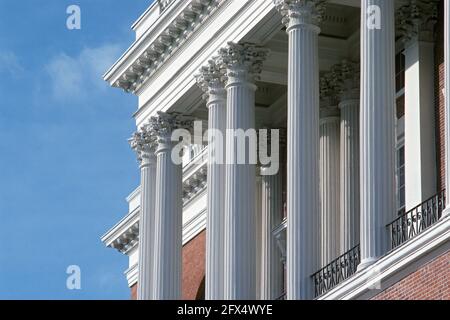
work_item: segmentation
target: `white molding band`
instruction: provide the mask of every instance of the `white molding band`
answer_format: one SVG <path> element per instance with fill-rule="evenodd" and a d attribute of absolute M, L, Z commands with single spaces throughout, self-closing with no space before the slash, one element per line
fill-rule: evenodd
<path fill-rule="evenodd" d="M 407 267 L 412 265 L 417 261 L 441 247 L 444 252 L 449 250 L 450 230 L 450 216 L 446 216 L 439 222 L 426 231 L 409 241 L 399 248 L 385 256 L 370 266 L 358 272 L 338 286 L 317 299 L 320 300 L 340 300 L 369 299 L 382 292 L 375 287 L 381 286 L 396 275 L 404 271 Z M 438 255 L 443 254 L 438 251 Z"/>

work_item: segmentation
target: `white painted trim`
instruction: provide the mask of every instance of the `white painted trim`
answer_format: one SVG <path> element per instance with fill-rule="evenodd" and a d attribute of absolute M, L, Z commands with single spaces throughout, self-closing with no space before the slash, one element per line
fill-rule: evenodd
<path fill-rule="evenodd" d="M 370 299 L 382 291 L 371 289 L 374 283 L 379 283 L 386 288 L 388 283 L 392 278 L 406 270 L 407 268 L 426 256 L 436 250 L 448 250 L 450 243 L 450 216 L 447 216 L 431 228 L 384 257 L 371 266 L 361 271 L 358 271 L 355 275 L 344 282 L 324 295 L 318 298 L 318 300 L 340 300 L 363 299 Z"/>
<path fill-rule="evenodd" d="M 138 264 L 136 263 L 131 267 L 127 269 L 124 273 L 128 282 L 128 285 L 130 288 L 135 285 L 138 281 Z"/>

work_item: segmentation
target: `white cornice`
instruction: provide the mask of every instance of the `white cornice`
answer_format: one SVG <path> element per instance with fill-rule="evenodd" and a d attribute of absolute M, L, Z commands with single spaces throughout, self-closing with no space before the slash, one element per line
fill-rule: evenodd
<path fill-rule="evenodd" d="M 318 300 L 340 300 L 369 299 L 382 291 L 373 289 L 375 284 L 380 284 L 382 290 L 393 284 L 391 279 L 404 271 L 410 266 L 414 264 L 434 251 L 439 250 L 439 255 L 449 250 L 450 242 L 450 216 L 447 216 L 429 229 L 408 242 L 396 250 L 381 258 L 378 262 L 364 270 L 360 271 L 326 294 L 318 298 Z"/>
<path fill-rule="evenodd" d="M 138 242 L 139 219 L 139 211 L 140 210 L 136 209 L 129 213 L 104 235 L 101 237 L 101 241 L 105 244 L 105 246 L 113 248 L 126 255 L 134 246 Z"/>
<path fill-rule="evenodd" d="M 206 208 L 194 216 L 188 221 L 183 225 L 183 232 L 182 241 L 183 246 L 188 243 L 196 237 L 203 231 L 206 229 Z M 138 268 L 138 264 L 136 263 L 125 271 L 124 273 L 127 279 L 129 287 L 131 287 L 138 282 L 138 276 L 139 272 Z"/>
<path fill-rule="evenodd" d="M 105 81 L 109 82 L 112 86 L 121 88 L 129 92 L 134 92 L 157 71 L 160 66 L 184 43 L 209 14 L 219 6 L 224 0 L 180 0 L 171 3 L 170 9 L 162 12 L 156 23 L 143 34 L 110 69 L 104 76 Z"/>
<path fill-rule="evenodd" d="M 129 213 L 104 235 L 101 237 L 101 241 L 107 246 L 115 249 L 124 254 L 128 254 L 137 245 L 139 238 L 139 215 L 140 209 L 138 205 L 136 208 Z M 205 148 L 194 160 L 184 168 L 183 181 L 183 207 L 185 209 L 200 198 L 206 193 L 207 171 L 206 162 L 207 148 Z M 196 219 L 196 227 L 192 227 L 192 220 L 185 222 L 183 226 L 183 243 L 188 241 L 206 227 L 206 213 L 202 212 L 201 217 L 196 216 L 192 219 Z M 140 195 L 140 187 L 137 187 L 127 198 L 127 202 L 131 201 Z"/>

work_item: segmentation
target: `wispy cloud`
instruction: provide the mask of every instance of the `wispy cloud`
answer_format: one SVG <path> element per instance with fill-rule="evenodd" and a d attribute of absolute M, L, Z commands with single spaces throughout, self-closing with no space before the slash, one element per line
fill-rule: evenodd
<path fill-rule="evenodd" d="M 0 51 L 0 75 L 5 73 L 10 75 L 11 76 L 15 77 L 19 76 L 24 72 L 24 68 L 23 67 L 20 63 L 18 58 L 15 53 L 14 53 L 10 51 Z"/>
<path fill-rule="evenodd" d="M 104 90 L 107 86 L 102 79 L 102 75 L 107 68 L 119 57 L 123 47 L 113 44 L 108 44 L 99 47 L 91 48 L 85 48 L 76 56 L 71 56 L 65 53 L 62 53 L 54 57 L 45 67 L 45 69 L 50 78 L 50 82 L 52 95 L 56 100 L 82 99 L 86 97 L 93 91 Z"/>

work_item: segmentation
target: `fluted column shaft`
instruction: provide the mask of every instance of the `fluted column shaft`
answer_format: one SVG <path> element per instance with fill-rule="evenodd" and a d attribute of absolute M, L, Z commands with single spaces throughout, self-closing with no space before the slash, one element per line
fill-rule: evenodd
<path fill-rule="evenodd" d="M 362 10 L 361 45 L 362 43 L 361 76 L 362 80 L 361 107 L 361 147 L 360 151 L 361 171 L 361 264 L 359 268 L 362 269 L 375 262 L 388 250 L 388 235 L 386 225 L 395 212 L 395 178 L 394 173 L 395 157 L 394 140 L 395 116 L 394 112 L 395 100 L 395 83 L 394 79 L 395 71 L 395 39 L 394 1 L 388 0 L 362 0 L 361 4 Z"/>
<path fill-rule="evenodd" d="M 208 173 L 207 182 L 208 186 L 207 213 L 207 244 L 206 253 L 207 257 L 206 268 L 205 297 L 209 300 L 222 300 L 224 297 L 223 276 L 224 278 L 224 237 L 225 185 L 225 166 L 223 162 L 224 158 L 220 159 L 215 158 L 219 152 L 224 156 L 224 140 L 218 141 L 218 138 L 210 136 L 208 147 Z M 224 89 L 216 95 L 211 95 L 208 102 L 209 116 L 209 129 L 216 130 L 225 136 L 226 118 L 226 93 Z M 215 161 L 220 160 L 221 162 Z"/>
<path fill-rule="evenodd" d="M 256 268 L 255 272 L 256 278 L 256 299 L 261 301 L 261 290 L 263 286 L 262 270 L 263 266 L 261 265 L 262 257 L 262 250 L 263 232 L 262 228 L 263 218 L 262 213 L 263 215 L 262 182 L 263 179 L 260 174 L 261 168 L 257 167 L 256 170 L 255 200 L 255 215 L 256 237 Z"/>
<path fill-rule="evenodd" d="M 445 157 L 446 161 L 445 165 L 446 203 L 446 207 L 444 215 L 450 215 L 450 5 L 449 1 L 444 1 L 444 9 L 445 31 L 444 30 L 445 38 L 445 116 Z"/>
<path fill-rule="evenodd" d="M 340 206 L 341 211 L 340 226 L 340 233 L 341 253 L 347 252 L 359 243 L 360 229 L 360 201 L 359 193 L 360 189 L 359 160 L 359 145 L 360 141 L 359 136 L 359 98 L 352 100 L 343 100 L 339 105 L 341 112 L 341 140 L 340 144 L 341 150 L 340 179 L 341 179 L 340 190 L 341 197 Z"/>
<path fill-rule="evenodd" d="M 254 60 L 259 53 L 259 49 L 251 45 L 229 44 L 228 48 L 220 52 L 224 65 L 227 70 L 227 125 L 226 148 L 226 179 L 225 202 L 225 261 L 224 278 L 225 299 L 229 300 L 256 299 L 256 245 L 255 188 L 256 184 L 255 175 L 255 164 L 251 164 L 249 160 L 249 146 L 235 135 L 240 130 L 246 131 L 255 128 L 255 96 L 256 86 L 253 81 L 255 75 L 260 69 L 258 61 Z M 245 152 L 245 163 L 240 163 L 239 152 Z"/>
<path fill-rule="evenodd" d="M 155 235 L 155 258 L 153 282 L 154 284 L 154 300 L 176 300 L 181 298 L 181 278 L 182 246 L 182 169 L 181 165 L 175 164 L 171 157 L 172 150 L 174 145 L 171 139 L 172 129 L 163 124 L 162 128 L 156 129 L 158 144 L 156 152 L 157 159 L 156 180 Z"/>
<path fill-rule="evenodd" d="M 320 120 L 320 187 L 321 209 L 320 221 L 321 233 L 321 267 L 326 265 L 338 257 L 340 252 L 339 241 L 340 231 L 339 233 L 340 221 L 339 219 L 340 211 L 340 120 L 339 116 L 326 116 Z"/>
<path fill-rule="evenodd" d="M 225 191 L 225 148 L 224 141 L 226 130 L 226 91 L 223 84 L 220 80 L 221 76 L 218 70 L 218 66 L 214 61 L 210 61 L 209 65 L 201 69 L 197 81 L 200 86 L 205 92 L 204 98 L 207 100 L 208 116 L 208 147 L 207 204 L 206 250 L 205 300 L 220 300 L 224 299 L 224 235 Z"/>
<path fill-rule="evenodd" d="M 138 283 L 137 296 L 138 300 L 152 300 L 153 283 L 152 279 L 153 275 L 154 251 L 154 233 L 155 219 L 156 165 L 155 146 L 150 132 L 144 128 L 135 134 L 130 140 L 132 148 L 136 151 L 140 163 L 141 175 L 141 184 L 140 209 L 139 232 L 139 240 L 138 253 L 139 257 L 138 264 Z"/>
<path fill-rule="evenodd" d="M 233 135 L 227 135 L 226 142 L 226 173 L 225 230 L 225 300 L 256 299 L 256 237 L 255 204 L 255 165 L 247 164 L 237 164 L 236 150 L 240 147 Z M 228 93 L 227 118 L 227 130 L 233 131 L 239 129 L 247 130 L 254 127 L 255 111 L 254 102 L 255 86 L 250 84 L 229 83 L 227 87 Z"/>
<path fill-rule="evenodd" d="M 318 14 L 316 5 L 317 1 L 312 0 L 300 2 L 286 0 L 276 2 L 278 10 L 282 13 L 289 37 L 288 80 L 287 176 L 287 259 L 286 263 L 287 279 L 287 299 L 291 300 L 306 299 L 312 299 L 314 294 L 311 276 L 318 268 L 319 263 L 318 250 L 319 183 L 319 75 L 318 52 L 318 36 L 320 29 L 317 25 Z"/>
<path fill-rule="evenodd" d="M 261 300 L 274 300 L 281 296 L 283 292 L 283 265 L 281 253 L 277 246 L 276 240 L 273 234 L 274 229 L 279 226 L 282 220 L 283 201 L 282 200 L 282 176 L 280 171 L 275 175 L 265 175 L 266 167 L 261 168 L 262 178 L 262 231 L 261 254 Z"/>
<path fill-rule="evenodd" d="M 155 197 L 156 187 L 155 183 L 156 179 L 156 161 L 154 153 L 144 157 L 141 167 L 141 188 L 140 209 L 139 232 L 139 251 L 138 296 L 138 300 L 151 300 L 153 284 L 152 278 L 154 258 L 154 237 L 155 215 Z"/>

